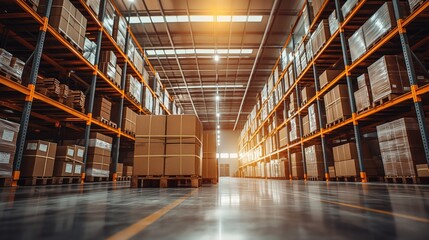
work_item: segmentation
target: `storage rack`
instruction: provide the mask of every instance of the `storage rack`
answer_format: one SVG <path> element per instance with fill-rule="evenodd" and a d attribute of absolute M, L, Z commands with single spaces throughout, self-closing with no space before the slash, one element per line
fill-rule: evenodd
<path fill-rule="evenodd" d="M 0 76 L 0 86 L 2 94 L 1 106 L 22 113 L 15 157 L 12 176 L 15 186 L 19 179 L 21 162 L 27 133 L 30 125 L 39 128 L 37 132 L 33 132 L 33 135 L 44 135 L 40 131 L 53 131 L 49 127 L 54 124 L 58 130 L 62 123 L 70 131 L 76 131 L 71 135 L 81 136 L 79 132 L 85 132 L 84 138 L 85 148 L 88 149 L 90 131 L 96 131 L 116 137 L 113 146 L 112 163 L 114 164 L 113 177 L 115 181 L 121 139 L 130 143 L 135 140 L 133 136 L 121 130 L 122 120 L 117 123 L 117 128 L 108 125 L 92 117 L 92 113 L 96 92 L 120 100 L 119 119 L 122 119 L 123 108 L 127 106 L 141 114 L 150 114 L 150 112 L 132 100 L 125 92 L 125 82 L 127 73 L 136 77 L 145 87 L 149 89 L 154 99 L 158 98 L 147 82 L 127 55 L 128 39 L 132 38 L 141 52 L 148 67 L 155 76 L 156 73 L 130 29 L 128 21 L 126 38 L 125 51 L 122 51 L 102 24 L 105 13 L 106 0 L 101 0 L 98 17 L 83 0 L 71 0 L 72 4 L 87 18 L 87 36 L 94 37 L 97 44 L 95 64 L 90 63 L 67 39 L 50 25 L 48 21 L 53 0 L 47 0 L 47 10 L 40 16 L 31 5 L 23 0 L 7 0 L 2 2 L 2 8 L 7 9 L 7 14 L 1 14 L 1 28 L 14 42 L 9 44 L 15 55 L 28 57 L 32 51 L 32 58 L 27 61 L 26 66 L 31 65 L 31 72 L 28 86 L 24 86 L 4 76 Z M 40 93 L 35 91 L 39 68 L 68 75 L 75 85 L 79 84 L 90 91 L 89 100 L 86 113 L 80 112 Z M 98 67 L 101 49 L 113 51 L 118 56 L 118 62 L 123 68 L 123 73 L 121 77 L 121 88 L 114 84 Z M 167 114 L 171 114 L 168 108 L 164 105 L 162 100 L 158 102 Z M 121 16 L 120 12 L 113 3 L 117 15 Z M 82 183 L 85 176 L 85 169 L 82 169 Z M 19 119 L 19 116 L 13 116 L 9 113 L 8 118 L 15 117 Z M 87 154 L 85 150 L 84 163 L 87 159 Z"/>
<path fill-rule="evenodd" d="M 268 97 L 257 112 L 254 119 L 249 118 L 239 138 L 240 154 L 240 172 L 243 177 L 246 166 L 255 166 L 259 163 L 267 163 L 273 159 L 289 158 L 289 172 L 291 172 L 290 157 L 292 151 L 303 151 L 303 146 L 307 144 L 321 143 L 324 163 L 325 181 L 330 179 L 327 163 L 328 158 L 328 147 L 327 138 L 339 135 L 346 135 L 356 141 L 360 171 L 360 180 L 364 182 L 368 181 L 362 159 L 362 148 L 361 137 L 363 133 L 373 130 L 376 125 L 384 122 L 388 118 L 393 120 L 395 116 L 408 114 L 407 110 L 414 105 L 415 113 L 418 122 L 427 163 L 429 164 L 429 157 L 428 136 L 424 114 L 427 109 L 423 103 L 429 90 L 429 84 L 421 86 L 417 84 L 414 64 L 424 65 L 414 58 L 412 50 L 421 48 L 427 38 L 427 31 L 422 38 L 418 30 L 428 24 L 429 1 L 424 1 L 406 17 L 402 16 L 399 10 L 400 0 L 386 1 L 372 1 L 360 0 L 347 17 L 343 18 L 341 10 L 341 4 L 339 0 L 332 1 L 326 0 L 311 21 L 309 33 L 303 39 L 313 32 L 322 19 L 327 19 L 331 12 L 335 10 L 339 23 L 339 28 L 334 32 L 321 49 L 312 59 L 283 96 L 269 113 L 265 119 L 261 118 L 263 107 L 267 104 L 269 97 L 273 95 L 278 85 L 283 83 L 283 79 L 289 67 L 294 67 L 294 62 L 290 62 L 284 69 L 280 75 Z M 371 109 L 358 113 L 354 101 L 352 75 L 357 76 L 362 73 L 363 69 L 385 54 L 403 54 L 411 87 L 410 91 Z M 349 48 L 346 38 L 346 33 L 352 33 L 366 21 L 384 2 L 392 2 L 394 7 L 397 26 L 393 27 L 385 36 L 370 48 L 357 60 L 352 63 L 349 59 Z M 270 137 L 277 136 L 281 127 L 286 127 L 295 116 L 301 119 L 301 114 L 306 113 L 309 106 L 313 103 L 317 104 L 318 112 L 319 130 L 308 136 L 302 136 L 302 123 L 300 128 L 298 140 L 293 142 L 289 141 L 284 147 L 279 147 L 273 151 L 263 151 L 263 145 Z M 323 109 L 320 98 L 339 83 L 347 83 L 352 116 L 341 122 L 325 127 L 323 115 Z M 289 117 L 282 111 L 287 99 L 294 90 L 299 98 L 298 90 L 300 86 L 315 86 L 316 94 Z M 318 76 L 328 67 L 338 63 L 341 57 L 344 62 L 342 72 L 325 86 L 320 88 Z M 285 48 L 295 40 L 293 35 L 295 24 L 283 48 Z M 271 131 L 268 127 L 276 118 L 281 120 Z M 421 39 L 413 39 L 414 45 L 409 45 L 408 36 L 415 36 Z M 305 168 L 305 157 L 303 153 L 304 180 L 307 180 Z M 273 68 L 272 74 L 281 61 L 280 56 Z M 297 22 L 306 8 L 307 1 L 299 14 Z M 259 150 L 259 154 L 255 157 L 248 157 L 257 150 Z M 261 176 L 267 178 L 266 167 Z M 292 174 L 283 178 L 292 179 Z"/>

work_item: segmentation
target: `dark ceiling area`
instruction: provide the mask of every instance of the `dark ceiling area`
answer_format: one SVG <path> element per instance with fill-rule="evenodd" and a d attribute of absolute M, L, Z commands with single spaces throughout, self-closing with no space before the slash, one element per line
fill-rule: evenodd
<path fill-rule="evenodd" d="M 221 129 L 241 129 L 256 102 L 256 95 L 261 91 L 273 68 L 299 11 L 302 6 L 302 0 L 233 0 L 124 0 L 116 0 L 116 4 L 124 16 L 132 16 L 131 28 L 136 38 L 144 49 L 151 63 L 160 76 L 163 84 L 169 92 L 183 108 L 186 114 L 196 114 L 203 123 L 205 129 L 215 129 L 218 122 Z M 219 102 L 215 101 L 218 94 Z M 216 55 L 220 58 L 216 62 Z"/>

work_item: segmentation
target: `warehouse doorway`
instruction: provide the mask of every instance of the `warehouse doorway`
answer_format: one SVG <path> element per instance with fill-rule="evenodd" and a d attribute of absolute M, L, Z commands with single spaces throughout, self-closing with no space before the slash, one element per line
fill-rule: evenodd
<path fill-rule="evenodd" d="M 220 166 L 220 177 L 229 177 L 230 175 L 230 165 L 228 164 L 220 164 L 219 168 Z"/>

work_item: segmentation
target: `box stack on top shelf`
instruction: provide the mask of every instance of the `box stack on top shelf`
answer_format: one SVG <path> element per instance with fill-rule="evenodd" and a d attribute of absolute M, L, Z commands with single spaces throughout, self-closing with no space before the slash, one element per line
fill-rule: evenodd
<path fill-rule="evenodd" d="M 5 147 L 11 145 L 9 140 L 0 140 L 0 146 L 5 146 L 2 150 L 2 169 L 6 169 L 5 174 L 0 177 L 3 186 L 13 177 L 29 178 L 36 177 L 52 178 L 59 177 L 72 177 L 80 172 L 88 177 L 104 177 L 109 175 L 109 166 L 111 162 L 116 165 L 117 160 L 111 156 L 113 137 L 119 137 L 128 143 L 133 143 L 136 124 L 136 114 L 149 113 L 143 106 L 153 106 L 153 102 L 158 102 L 158 113 L 171 114 L 170 97 L 164 90 L 161 95 L 152 94 L 153 91 L 146 82 L 151 77 L 145 68 L 147 58 L 143 55 L 141 46 L 131 36 L 129 52 L 124 53 L 126 36 L 128 31 L 126 20 L 117 11 L 112 0 L 107 0 L 106 8 L 100 9 L 100 0 L 75 1 L 63 0 L 53 0 L 45 38 L 38 43 L 37 35 L 44 24 L 43 18 L 47 0 L 39 1 L 12 1 L 2 4 L 0 10 L 6 14 L 1 24 L 3 28 L 13 30 L 8 32 L 0 42 L 6 49 L 0 49 L 0 84 L 8 94 L 2 94 L 1 101 L 7 101 L 11 104 L 1 106 L 6 110 L 12 106 L 24 107 L 20 110 L 14 107 L 7 118 L 16 122 L 19 118 L 29 119 L 29 123 L 20 127 L 20 131 L 25 133 L 28 139 L 34 139 L 43 149 L 47 142 L 62 143 L 64 139 L 70 139 L 69 145 L 59 144 L 57 157 L 53 154 L 44 159 L 30 157 L 31 152 L 14 160 L 13 149 Z M 85 147 L 85 142 L 89 142 L 88 157 L 71 156 L 71 146 L 77 143 Z M 132 75 L 137 82 L 127 86 L 121 86 L 121 74 Z M 43 47 L 41 59 L 29 59 L 37 44 Z M 111 119 L 112 106 L 124 112 L 123 119 Z M 40 66 L 36 71 L 36 80 L 30 76 L 32 64 L 40 60 Z M 103 135 L 91 135 L 90 139 L 83 139 L 85 128 L 90 129 L 93 134 L 103 133 Z M 124 165 L 122 171 L 120 166 L 111 171 L 130 172 L 132 165 Z M 17 166 L 21 165 L 21 176 L 18 171 L 13 174 L 11 165 L 15 162 Z M 40 174 L 39 163 L 44 161 L 50 164 Z M 21 24 L 24 18 L 16 16 L 25 16 L 25 29 L 16 28 L 16 24 Z M 96 19 L 102 10 L 106 12 L 103 21 Z M 25 99 L 31 99 L 32 105 L 24 106 Z M 15 142 L 16 146 L 23 145 L 25 150 L 27 143 L 23 142 Z M 176 113 L 182 113 L 183 109 L 176 107 Z M 10 129 L 8 131 L 16 131 L 13 141 L 16 141 L 17 130 Z M 104 142 L 102 146 L 92 144 L 100 141 Z M 154 69 L 147 60 L 147 69 Z M 125 93 L 125 88 L 134 97 L 130 97 Z M 53 133 L 61 132 L 59 136 L 53 137 Z M 147 97 L 143 98 L 143 92 L 148 92 Z M 128 69 L 124 68 L 124 62 L 128 63 Z M 78 167 L 86 160 L 86 166 Z M 32 84 L 35 84 L 35 92 L 32 91 Z M 95 89 L 90 88 L 95 83 Z M 97 61 L 96 56 L 101 56 Z M 122 127 L 117 126 L 122 122 Z M 35 57 L 39 56 L 36 51 Z"/>
<path fill-rule="evenodd" d="M 415 111 L 415 121 L 419 129 L 426 128 L 424 115 L 429 92 L 427 63 L 428 51 L 420 44 L 428 36 L 420 30 L 421 24 L 429 24 L 429 20 L 423 16 L 429 12 L 429 4 L 425 1 L 401 1 L 397 2 L 402 20 L 399 27 L 393 10 L 395 1 L 373 2 L 353 0 L 339 1 L 340 13 L 336 12 L 335 1 L 312 1 L 312 6 L 303 6 L 301 14 L 290 31 L 293 35 L 288 40 L 280 54 L 278 64 L 272 69 L 280 69 L 278 81 L 271 83 L 273 70 L 255 105 L 256 113 L 254 117 L 250 114 L 240 136 L 240 171 L 243 177 L 261 177 L 260 168 L 266 162 L 271 170 L 275 159 L 283 155 L 288 162 L 288 152 L 292 152 L 291 163 L 284 171 L 290 171 L 293 178 L 299 178 L 301 169 L 306 170 L 301 175 L 318 179 L 333 178 L 339 180 L 345 178 L 354 177 L 356 181 L 378 180 L 383 176 L 394 178 L 412 177 L 413 182 L 423 181 L 428 175 L 429 152 L 419 155 L 420 162 L 413 163 L 413 172 L 408 167 L 408 176 L 392 171 L 394 161 L 406 164 L 407 160 L 393 160 L 393 146 L 400 143 L 387 138 L 385 132 L 383 140 L 373 136 L 370 140 L 362 136 L 373 135 L 375 131 L 387 121 L 397 121 L 398 116 L 410 116 Z M 267 86 L 284 85 L 283 95 L 266 90 Z M 370 150 L 379 143 L 385 147 L 385 154 L 379 154 L 380 149 Z M 417 131 L 412 134 L 418 138 L 428 138 L 423 131 Z M 276 136 L 278 149 L 266 147 L 273 145 L 271 135 Z M 401 41 L 400 34 L 414 36 L 408 41 Z M 302 150 L 305 155 L 307 170 L 299 156 Z M 274 97 L 276 103 L 267 110 L 265 105 L 270 105 L 269 99 Z M 260 147 L 264 150 L 262 155 L 255 155 L 254 151 Z M 274 117 L 281 112 L 284 119 L 273 121 Z M 295 104 L 297 90 L 300 94 L 301 102 Z M 421 150 L 423 146 L 421 141 L 414 143 Z M 410 80 L 416 83 L 414 91 L 410 85 Z M 414 72 L 404 66 L 414 66 Z M 365 143 L 371 141 L 371 146 L 366 147 Z M 356 142 L 356 134 L 361 136 Z M 345 151 L 351 154 L 338 154 Z M 388 175 L 386 167 L 390 172 L 393 176 Z M 303 136 L 299 135 L 302 127 Z M 313 93 L 314 89 L 318 89 L 317 93 Z M 333 156 L 329 154 L 334 149 Z"/>

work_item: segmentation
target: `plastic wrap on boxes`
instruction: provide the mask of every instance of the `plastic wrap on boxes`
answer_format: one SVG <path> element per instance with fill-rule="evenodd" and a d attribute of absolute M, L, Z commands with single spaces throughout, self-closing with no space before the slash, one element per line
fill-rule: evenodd
<path fill-rule="evenodd" d="M 343 17 L 346 18 L 346 17 L 354 7 L 358 4 L 359 0 L 347 0 L 344 4 L 341 9 L 342 11 Z"/>
<path fill-rule="evenodd" d="M 127 55 L 131 61 L 134 61 L 134 55 L 136 50 L 135 45 L 131 38 L 129 40 L 127 52 Z"/>
<path fill-rule="evenodd" d="M 265 84 L 261 92 L 261 100 L 263 104 L 267 99 L 268 96 L 267 87 L 268 89 L 267 84 Z"/>
<path fill-rule="evenodd" d="M 409 4 L 411 10 L 415 10 L 424 0 L 408 0 Z"/>
<path fill-rule="evenodd" d="M 113 32 L 113 28 L 116 14 L 115 11 L 115 10 L 111 2 L 109 1 L 106 2 L 105 15 L 103 21 L 103 25 L 109 34 L 112 36 Z"/>
<path fill-rule="evenodd" d="M 4 49 L 0 48 L 0 63 L 4 65 L 5 66 L 10 66 L 10 65 L 12 58 L 12 54 L 7 51 Z"/>
<path fill-rule="evenodd" d="M 312 49 L 312 39 L 310 38 L 305 47 L 306 51 L 306 59 L 307 63 L 310 62 L 313 57 L 315 53 Z"/>
<path fill-rule="evenodd" d="M 86 174 L 87 176 L 100 177 L 109 177 L 109 170 L 104 170 L 93 168 L 87 168 L 86 170 Z"/>
<path fill-rule="evenodd" d="M 307 136 L 310 132 L 309 127 L 309 117 L 310 116 L 306 115 L 302 117 L 302 122 L 303 136 Z"/>
<path fill-rule="evenodd" d="M 141 55 L 137 50 L 134 54 L 134 61 L 133 59 L 134 64 L 139 72 L 142 73 L 143 73 L 144 66 L 143 63 L 143 59 Z"/>
<path fill-rule="evenodd" d="M 302 14 L 297 23 L 295 29 L 294 33 L 301 33 L 301 35 L 307 34 L 309 30 L 310 24 L 310 20 L 312 17 L 312 8 L 307 5 L 306 5 L 303 10 Z M 311 11 L 308 11 L 309 10 Z"/>
<path fill-rule="evenodd" d="M 324 175 L 324 165 L 323 160 L 322 149 L 320 145 L 311 145 L 313 146 L 306 147 L 304 151 L 305 155 L 307 170 L 307 176 L 312 177 L 323 177 Z"/>
<path fill-rule="evenodd" d="M 358 87 L 359 89 L 367 86 L 370 86 L 369 78 L 367 73 L 365 73 L 363 74 L 358 77 L 357 76 L 357 81 Z"/>
<path fill-rule="evenodd" d="M 15 57 L 13 57 L 11 61 L 10 66 L 12 69 L 12 71 L 13 75 L 20 79 L 21 79 L 25 64 L 25 62 Z"/>
<path fill-rule="evenodd" d="M 364 87 L 359 89 L 358 89 L 354 94 L 357 111 L 361 111 L 366 109 L 370 107 L 371 105 L 370 97 L 367 86 Z"/>
<path fill-rule="evenodd" d="M 320 49 L 321 49 L 329 38 L 330 36 L 329 26 L 327 21 L 326 20 L 322 20 L 312 35 L 311 40 L 311 44 L 313 53 L 316 54 L 318 53 Z"/>
<path fill-rule="evenodd" d="M 141 99 L 142 99 L 141 95 L 142 91 L 142 84 L 135 78 L 131 75 L 127 75 L 127 77 L 126 92 L 128 93 L 139 103 L 141 103 Z"/>
<path fill-rule="evenodd" d="M 386 97 L 392 94 L 400 94 L 410 90 L 408 76 L 406 71 L 405 64 L 403 58 L 398 56 L 386 55 L 381 58 L 368 67 L 368 74 L 371 86 L 371 91 L 374 102 Z"/>
<path fill-rule="evenodd" d="M 419 135 L 419 129 L 417 121 L 415 118 L 401 118 L 396 120 L 377 126 L 377 132 L 383 164 L 386 176 L 398 177 L 399 176 L 416 176 L 415 164 L 425 164 L 425 160 L 423 146 L 420 137 L 414 137 Z"/>
<path fill-rule="evenodd" d="M 284 48 L 281 53 L 281 68 L 283 71 L 286 67 L 288 63 L 288 55 L 287 48 Z"/>
<path fill-rule="evenodd" d="M 290 141 L 294 141 L 294 140 L 298 139 L 297 128 L 297 124 L 298 124 L 296 120 L 297 120 L 296 117 L 295 117 L 290 120 L 290 126 L 289 137 Z"/>
<path fill-rule="evenodd" d="M 271 74 L 270 75 L 267 82 L 267 89 L 269 95 L 272 91 L 274 86 L 274 80 L 273 73 Z"/>
<path fill-rule="evenodd" d="M 93 10 L 96 15 L 100 14 L 99 13 L 100 0 L 86 0 L 87 5 Z"/>
<path fill-rule="evenodd" d="M 150 78 L 148 71 L 144 68 L 143 69 L 143 79 L 147 84 Z"/>
<path fill-rule="evenodd" d="M 84 46 L 83 55 L 90 63 L 94 64 L 95 62 L 95 55 L 97 46 L 95 42 L 92 41 L 87 38 L 85 38 L 85 42 Z"/>
<path fill-rule="evenodd" d="M 297 178 L 300 179 L 302 178 L 304 173 L 303 170 L 302 153 L 300 152 L 296 153 L 292 153 L 291 156 L 292 174 L 292 176 Z"/>
<path fill-rule="evenodd" d="M 330 15 L 328 19 L 329 25 L 329 27 L 331 35 L 335 33 L 338 30 L 339 26 L 338 18 L 337 17 L 335 9 Z"/>
<path fill-rule="evenodd" d="M 152 114 L 153 110 L 153 98 L 152 94 L 149 89 L 145 87 L 145 100 L 144 104 L 145 108 L 151 112 Z"/>
<path fill-rule="evenodd" d="M 353 62 L 356 60 L 365 53 L 367 49 L 366 46 L 364 36 L 363 28 L 361 26 L 348 40 L 349 45 L 350 49 L 350 53 L 352 61 Z"/>
<path fill-rule="evenodd" d="M 365 42 L 367 49 L 371 46 L 391 29 L 396 25 L 392 4 L 391 2 L 386 2 L 378 9 L 376 13 L 375 13 L 366 21 L 362 27 L 364 34 L 365 38 Z"/>
<path fill-rule="evenodd" d="M 278 103 L 282 98 L 284 94 L 284 89 L 283 85 L 284 83 L 284 79 L 281 79 L 281 80 L 277 86 L 276 93 L 276 104 L 275 102 L 276 106 Z"/>
<path fill-rule="evenodd" d="M 310 105 L 308 109 L 309 123 L 309 129 L 310 133 L 311 133 L 319 129 L 319 125 L 317 109 L 317 105 L 313 103 L 313 104 Z"/>

